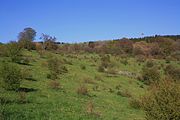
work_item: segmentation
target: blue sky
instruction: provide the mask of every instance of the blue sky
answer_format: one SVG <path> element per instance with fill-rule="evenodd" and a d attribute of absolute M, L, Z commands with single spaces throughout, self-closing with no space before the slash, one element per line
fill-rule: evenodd
<path fill-rule="evenodd" d="M 37 32 L 37 41 L 42 33 L 43 33 L 58 37 L 58 41 L 65 42 L 81 42 L 93 40 L 98 40 L 113 39 L 125 37 L 141 37 L 141 33 L 144 33 L 145 35 L 166 34 L 180 34 L 180 0 L 0 0 L 0 42 L 6 42 L 12 40 L 17 40 L 18 33 L 26 27 L 33 27 Z"/>

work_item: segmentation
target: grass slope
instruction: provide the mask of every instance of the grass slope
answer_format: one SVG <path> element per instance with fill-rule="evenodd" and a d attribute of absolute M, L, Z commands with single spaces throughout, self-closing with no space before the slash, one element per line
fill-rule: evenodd
<path fill-rule="evenodd" d="M 137 97 L 143 94 L 145 91 L 146 86 L 143 88 L 139 87 L 143 84 L 135 79 L 120 75 L 118 76 L 107 76 L 107 74 L 98 72 L 97 69 L 101 59 L 98 59 L 95 63 L 94 58 L 98 58 L 99 56 L 95 54 L 91 54 L 67 55 L 61 55 L 57 54 L 49 53 L 54 55 L 61 59 L 65 59 L 73 64 L 64 64 L 68 69 L 68 73 L 60 75 L 58 80 L 63 88 L 59 90 L 50 89 L 49 84 L 52 80 L 46 78 L 49 71 L 47 67 L 47 62 L 48 54 L 43 58 L 40 57 L 38 53 L 34 51 L 30 52 L 25 51 L 23 54 L 32 58 L 30 65 L 19 65 L 23 68 L 26 68 L 32 70 L 32 80 L 24 80 L 21 87 L 25 88 L 29 90 L 26 94 L 28 102 L 23 104 L 18 102 L 19 96 L 19 92 L 6 91 L 1 88 L 0 93 L 1 97 L 5 97 L 9 100 L 5 107 L 1 106 L 7 119 L 10 120 L 75 120 L 91 120 L 95 119 L 110 120 L 144 120 L 144 114 L 142 110 L 132 108 L 129 104 L 129 100 L 130 98 L 117 95 L 117 91 L 128 91 L 133 97 Z M 140 72 L 141 65 L 139 66 L 133 58 L 129 59 L 129 64 L 125 65 L 119 62 L 112 57 L 116 63 L 118 70 L 125 70 L 135 72 L 137 73 Z M 89 94 L 88 96 L 78 95 L 77 92 L 78 87 L 83 84 L 88 87 Z M 95 114 L 88 114 L 87 112 L 88 102 L 92 102 L 94 106 L 93 110 Z M 88 79 L 92 80 L 91 83 L 85 83 L 83 79 Z M 87 69 L 80 69 L 83 64 Z M 101 80 L 97 80 L 96 77 L 98 76 Z M 96 88 L 96 90 L 93 89 Z"/>

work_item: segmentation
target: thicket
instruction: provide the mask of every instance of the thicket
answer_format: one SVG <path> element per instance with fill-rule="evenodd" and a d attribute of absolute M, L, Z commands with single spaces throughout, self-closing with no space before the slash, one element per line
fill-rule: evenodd
<path fill-rule="evenodd" d="M 180 68 L 177 67 L 172 65 L 167 65 L 164 70 L 165 71 L 165 75 L 166 75 L 176 81 L 180 81 Z"/>
<path fill-rule="evenodd" d="M 143 66 L 142 71 L 142 78 L 141 78 L 144 83 L 149 85 L 150 84 L 156 82 L 158 82 L 161 78 L 161 73 L 157 66 L 156 67 L 152 61 L 149 61 Z"/>
<path fill-rule="evenodd" d="M 147 93 L 145 97 L 143 97 L 142 102 L 142 107 L 145 112 L 146 116 L 146 120 L 179 120 L 180 118 L 180 111 L 179 113 L 180 107 L 180 84 L 178 83 L 172 82 L 172 80 L 161 80 L 161 81 L 153 85 L 153 86 L 150 90 L 148 94 Z"/>
<path fill-rule="evenodd" d="M 18 44 L 20 43 L 15 42 L 11 42 L 9 43 L 5 46 L 6 48 L 5 47 L 6 51 L 5 50 L 6 54 L 5 52 L 6 56 L 10 57 L 11 61 L 14 62 L 20 62 L 21 58 L 22 54 L 21 56 L 22 50 L 22 49 L 20 45 Z"/>
<path fill-rule="evenodd" d="M 0 73 L 0 80 L 1 86 L 7 90 L 18 90 L 20 88 L 21 82 L 23 78 L 21 71 L 21 70 L 18 66 L 11 63 L 3 62 L 2 64 L 1 62 Z"/>

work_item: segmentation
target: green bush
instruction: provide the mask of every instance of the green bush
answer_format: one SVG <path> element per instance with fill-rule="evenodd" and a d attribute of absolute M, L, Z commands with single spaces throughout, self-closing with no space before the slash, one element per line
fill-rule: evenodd
<path fill-rule="evenodd" d="M 59 58 L 54 57 L 50 58 L 49 58 L 47 62 L 48 63 L 48 67 L 50 71 L 50 75 L 49 73 L 47 77 L 53 79 L 57 79 L 59 74 L 66 73 L 68 72 L 68 70 L 64 65 L 63 67 L 63 62 L 58 59 Z"/>
<path fill-rule="evenodd" d="M 102 67 L 107 68 L 109 65 L 111 61 L 110 60 L 110 55 L 105 55 L 101 57 L 101 66 L 104 66 Z"/>
<path fill-rule="evenodd" d="M 58 74 L 60 73 L 60 64 L 61 64 L 58 58 L 54 57 L 53 58 L 49 58 L 47 62 L 48 62 L 48 66 L 49 70 L 54 72 Z"/>
<path fill-rule="evenodd" d="M 79 86 L 79 88 L 77 89 L 77 93 L 80 95 L 88 95 L 88 90 L 86 86 L 84 85 L 83 85 Z"/>
<path fill-rule="evenodd" d="M 21 103 L 27 103 L 27 101 L 28 103 L 27 96 L 26 92 L 19 92 L 18 97 L 18 102 Z"/>
<path fill-rule="evenodd" d="M 98 81 L 103 81 L 103 80 L 102 76 L 98 75 L 95 75 L 94 79 Z"/>
<path fill-rule="evenodd" d="M 114 68 L 110 68 L 108 69 L 107 69 L 106 73 L 110 74 L 114 74 L 114 75 L 118 73 L 118 71 Z"/>
<path fill-rule="evenodd" d="M 47 78 L 50 79 L 54 80 L 58 78 L 58 74 L 52 71 L 51 70 L 49 74 L 47 74 Z"/>
<path fill-rule="evenodd" d="M 146 59 L 143 55 L 138 55 L 140 56 L 136 56 L 136 61 L 139 63 L 144 63 Z"/>
<path fill-rule="evenodd" d="M 145 94 L 147 95 L 142 99 L 142 108 L 144 109 L 146 116 L 146 120 L 180 120 L 180 111 L 179 113 L 180 107 L 180 87 L 179 83 L 171 82 L 173 81 L 162 80 L 162 81 L 152 87 L 152 88 L 149 92 L 149 94 Z"/>
<path fill-rule="evenodd" d="M 123 58 L 125 59 L 121 59 L 120 62 L 125 65 L 129 64 L 128 63 L 128 62 L 127 58 Z"/>
<path fill-rule="evenodd" d="M 17 63 L 25 65 L 29 65 L 30 61 L 30 58 L 26 57 L 22 57 L 20 61 Z"/>
<path fill-rule="evenodd" d="M 6 98 L 0 96 L 0 120 L 5 120 L 6 116 L 6 114 L 5 116 L 6 112 L 5 108 L 7 107 L 6 104 L 7 101 Z"/>
<path fill-rule="evenodd" d="M 154 66 L 154 62 L 152 60 L 148 60 L 146 63 L 146 67 L 150 67 L 149 68 Z"/>
<path fill-rule="evenodd" d="M 154 82 L 159 81 L 161 77 L 160 72 L 157 68 L 158 67 L 151 67 L 153 68 L 145 67 L 142 69 L 142 80 L 144 83 L 149 85 L 150 84 Z"/>
<path fill-rule="evenodd" d="M 20 87 L 21 81 L 23 77 L 22 76 L 21 70 L 18 66 L 11 63 L 7 63 L 6 62 L 2 63 L 2 65 L 0 69 L 0 79 L 2 87 L 8 90 L 18 90 Z"/>
<path fill-rule="evenodd" d="M 180 68 L 177 67 L 172 65 L 170 65 L 166 66 L 166 68 L 164 70 L 166 75 L 170 77 L 174 80 L 176 81 L 180 81 Z"/>
<path fill-rule="evenodd" d="M 6 46 L 5 45 L 1 45 L 0 43 L 0 56 L 4 57 L 5 55 L 6 57 Z"/>
<path fill-rule="evenodd" d="M 139 99 L 135 98 L 131 98 L 129 101 L 129 103 L 132 108 L 139 109 L 141 108 L 141 101 Z"/>
<path fill-rule="evenodd" d="M 90 77 L 84 77 L 83 79 L 84 83 L 91 84 L 95 84 L 95 81 Z"/>
<path fill-rule="evenodd" d="M 26 67 L 22 68 L 21 72 L 22 74 L 23 79 L 29 80 L 33 80 L 33 75 L 32 77 L 31 69 L 25 68 Z"/>
<path fill-rule="evenodd" d="M 119 95 L 123 97 L 128 97 L 128 98 L 132 97 L 131 93 L 127 90 L 118 90 L 117 93 L 117 95 Z"/>
<path fill-rule="evenodd" d="M 61 88 L 61 86 L 59 82 L 55 80 L 52 81 L 51 80 L 49 84 L 48 84 L 51 89 L 53 89 L 57 90 Z"/>
<path fill-rule="evenodd" d="M 105 72 L 105 68 L 101 65 L 98 67 L 98 71 L 101 72 Z"/>
<path fill-rule="evenodd" d="M 16 42 L 12 42 L 6 45 L 6 55 L 11 58 L 11 61 L 14 62 L 19 62 L 21 59 L 21 55 L 22 49 L 18 43 Z"/>
<path fill-rule="evenodd" d="M 105 69 L 109 68 L 107 67 L 112 67 L 112 65 L 110 59 L 110 55 L 105 55 L 101 56 L 101 62 L 98 68 L 98 71 L 101 72 L 105 72 Z"/>
<path fill-rule="evenodd" d="M 85 70 L 86 68 L 86 66 L 84 65 L 82 65 L 80 66 L 82 70 Z"/>

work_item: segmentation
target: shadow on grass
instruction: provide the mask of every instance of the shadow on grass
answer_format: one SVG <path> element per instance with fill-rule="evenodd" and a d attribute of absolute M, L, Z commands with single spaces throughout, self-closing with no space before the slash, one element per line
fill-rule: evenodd
<path fill-rule="evenodd" d="M 17 62 L 18 64 L 23 65 L 29 66 L 33 66 L 33 65 L 29 63 L 25 63 Z"/>
<path fill-rule="evenodd" d="M 0 97 L 0 103 L 1 107 L 2 105 L 14 103 L 14 100 L 10 100 L 6 98 L 2 97 Z"/>
<path fill-rule="evenodd" d="M 36 79 L 32 78 L 26 78 L 26 80 L 31 81 L 38 81 Z"/>
<path fill-rule="evenodd" d="M 0 97 L 0 107 L 3 107 L 4 105 L 4 107 L 9 104 L 26 104 L 31 103 L 29 100 L 25 99 L 26 100 L 16 99 L 18 98 L 12 99 Z M 0 118 L 0 120 L 1 120 L 1 119 Z"/>
<path fill-rule="evenodd" d="M 18 89 L 18 92 L 34 92 L 38 90 L 39 89 L 29 88 L 22 87 Z"/>

